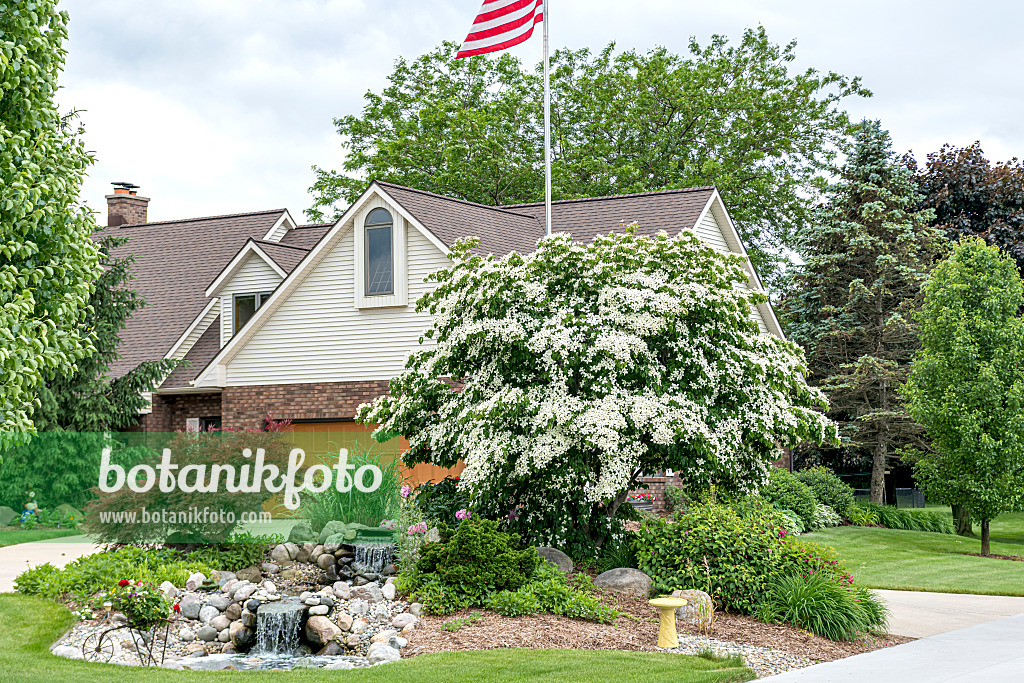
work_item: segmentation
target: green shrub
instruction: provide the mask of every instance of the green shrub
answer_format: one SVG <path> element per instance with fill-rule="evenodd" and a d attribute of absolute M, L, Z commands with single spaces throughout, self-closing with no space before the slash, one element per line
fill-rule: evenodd
<path fill-rule="evenodd" d="M 841 517 L 828 505 L 817 503 L 815 507 L 813 529 L 819 529 L 837 526 L 841 525 L 842 521 Z"/>
<path fill-rule="evenodd" d="M 810 529 L 813 525 L 814 515 L 815 497 L 810 488 L 791 473 L 778 467 L 769 467 L 769 481 L 760 491 L 762 497 L 779 509 L 790 510 L 799 515 L 805 529 Z"/>
<path fill-rule="evenodd" d="M 821 466 L 810 467 L 795 474 L 800 481 L 809 487 L 818 503 L 829 506 L 841 517 L 846 517 L 849 509 L 854 501 L 854 493 L 853 488 L 841 480 L 831 469 Z"/>
<path fill-rule="evenodd" d="M 83 599 L 99 591 L 111 591 L 120 579 L 149 582 L 158 585 L 167 580 L 180 587 L 192 572 L 201 572 L 208 576 L 216 568 L 194 559 L 190 559 L 178 551 L 166 548 L 145 548 L 126 546 L 83 557 L 58 570 L 48 563 L 27 570 L 16 578 L 15 587 L 18 592 L 52 598 L 68 595 Z"/>
<path fill-rule="evenodd" d="M 775 513 L 764 510 L 742 517 L 734 510 L 722 504 L 693 505 L 673 523 L 657 522 L 645 524 L 636 540 L 638 568 L 652 577 L 654 591 L 667 592 L 678 589 L 701 589 L 716 597 L 726 609 L 749 613 L 764 589 L 766 579 L 775 571 L 775 557 L 784 543 L 785 531 L 778 523 Z"/>
<path fill-rule="evenodd" d="M 518 535 L 499 531 L 497 522 L 473 516 L 452 532 L 442 521 L 438 525 L 441 542 L 424 544 L 416 569 L 422 574 L 433 574 L 445 585 L 458 587 L 467 592 L 489 589 L 493 591 L 518 589 L 534 572 L 541 560 L 535 548 L 523 548 Z"/>
<path fill-rule="evenodd" d="M 664 491 L 664 501 L 667 512 L 675 512 L 684 508 L 688 501 L 683 488 L 675 485 L 666 485 Z"/>
<path fill-rule="evenodd" d="M 248 532 L 232 535 L 226 543 L 201 546 L 193 549 L 186 555 L 186 559 L 225 571 L 233 571 L 261 564 L 264 560 L 267 552 L 273 546 L 284 542 L 285 538 L 280 535 L 254 535 Z"/>
<path fill-rule="evenodd" d="M 789 534 L 798 535 L 806 531 L 802 519 L 794 512 L 790 510 L 778 510 L 778 516 L 783 527 Z"/>
<path fill-rule="evenodd" d="M 838 583 L 829 577 L 819 574 L 791 574 L 778 577 L 771 581 L 766 593 L 755 609 L 755 616 L 768 623 L 789 623 L 823 637 L 845 641 L 854 640 L 864 633 L 884 629 L 889 614 L 883 603 L 870 591 Z"/>

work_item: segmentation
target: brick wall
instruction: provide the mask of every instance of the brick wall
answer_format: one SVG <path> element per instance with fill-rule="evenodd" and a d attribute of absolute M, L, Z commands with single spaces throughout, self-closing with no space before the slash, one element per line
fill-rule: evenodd
<path fill-rule="evenodd" d="M 222 405 L 221 394 L 209 394 L 153 395 L 153 413 L 140 416 L 140 426 L 142 431 L 153 432 L 185 431 L 187 418 L 219 417 L 222 412 Z"/>
<path fill-rule="evenodd" d="M 141 197 L 136 195 L 124 193 L 116 193 L 111 195 L 106 195 L 108 210 L 108 226 L 115 226 L 129 224 L 147 223 L 147 218 L 149 198 Z"/>
<path fill-rule="evenodd" d="M 388 380 L 358 382 L 310 383 L 232 387 L 223 388 L 222 426 L 226 429 L 250 429 L 259 427 L 268 415 L 280 420 L 348 420 L 353 418 L 358 406 L 387 393 Z"/>

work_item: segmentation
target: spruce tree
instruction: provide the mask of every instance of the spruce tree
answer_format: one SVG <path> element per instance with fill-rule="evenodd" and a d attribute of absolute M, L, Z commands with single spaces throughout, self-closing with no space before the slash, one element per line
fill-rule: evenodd
<path fill-rule="evenodd" d="M 941 229 L 929 226 L 935 214 L 929 209 L 917 210 L 919 198 L 912 173 L 893 154 L 889 135 L 876 120 L 862 122 L 854 149 L 828 192 L 828 202 L 818 209 L 814 225 L 802 236 L 798 250 L 805 263 L 794 271 L 781 307 L 791 338 L 805 348 L 811 373 L 810 382 L 824 390 L 830 401 L 829 416 L 838 423 L 844 447 L 871 453 L 871 500 L 884 503 L 886 466 L 902 447 L 921 444 L 922 427 L 907 415 L 900 391 L 909 373 L 911 358 L 920 345 L 914 312 L 920 308 L 921 288 L 934 264 L 950 246 Z"/>

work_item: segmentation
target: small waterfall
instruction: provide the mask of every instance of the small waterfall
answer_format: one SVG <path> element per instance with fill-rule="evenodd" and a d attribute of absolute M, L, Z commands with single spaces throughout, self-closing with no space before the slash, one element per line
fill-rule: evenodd
<path fill-rule="evenodd" d="M 300 634 L 305 606 L 300 603 L 282 601 L 261 605 L 257 612 L 256 645 L 254 649 L 256 654 L 294 654 L 298 650 L 300 642 Z"/>
<path fill-rule="evenodd" d="M 386 566 L 394 562 L 394 546 L 390 543 L 368 543 L 354 545 L 354 557 L 353 564 L 359 569 L 379 574 Z"/>

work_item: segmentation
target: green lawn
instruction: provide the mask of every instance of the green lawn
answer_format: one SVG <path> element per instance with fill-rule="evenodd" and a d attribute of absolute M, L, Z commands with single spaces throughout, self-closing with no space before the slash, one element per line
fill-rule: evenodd
<path fill-rule="evenodd" d="M 80 535 L 82 532 L 76 529 L 43 528 L 39 527 L 28 529 L 5 527 L 0 527 L 0 547 L 7 546 L 36 541 L 41 541 L 56 538 Z"/>
<path fill-rule="evenodd" d="M 875 588 L 1024 596 L 1024 562 L 976 557 L 957 554 L 967 552 L 980 552 L 980 539 L 933 533 L 846 526 L 831 528 L 801 536 L 805 539 L 835 548 L 858 584 Z M 1001 516 L 991 523 L 991 553 L 1024 557 L 1024 513 L 1014 513 Z"/>
<path fill-rule="evenodd" d="M 344 679 L 348 683 L 362 683 L 407 680 L 423 683 L 438 683 L 471 679 L 475 682 L 543 682 L 602 683 L 610 680 L 639 683 L 658 681 L 682 683 L 722 683 L 754 680 L 754 674 L 749 668 L 720 668 L 724 665 L 694 657 L 668 654 L 609 651 L 529 650 L 494 650 L 420 656 L 406 661 L 361 670 L 320 672 L 316 671 L 276 672 L 188 672 L 159 669 L 134 669 L 128 674 L 123 666 L 69 660 L 52 656 L 47 649 L 74 621 L 74 617 L 63 607 L 46 600 L 13 594 L 0 594 L 0 679 L 23 683 L 50 683 L 54 681 L 74 681 L 78 683 L 108 683 L 126 678 L 144 683 L 242 680 L 258 683 L 268 681 L 323 681 Z"/>

